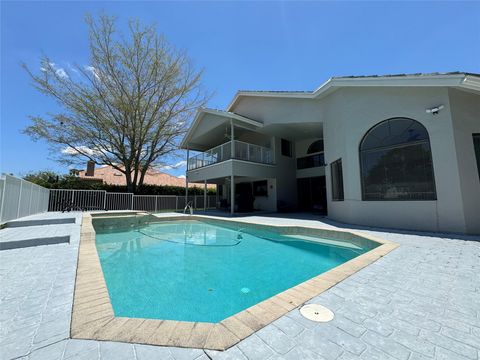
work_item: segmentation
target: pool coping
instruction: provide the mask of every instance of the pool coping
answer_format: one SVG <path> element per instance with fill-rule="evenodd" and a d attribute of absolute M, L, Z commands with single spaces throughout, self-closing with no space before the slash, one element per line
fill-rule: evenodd
<path fill-rule="evenodd" d="M 349 234 L 382 244 L 381 245 L 340 265 L 252 306 L 217 323 L 190 322 L 182 321 L 116 317 L 111 304 L 108 291 L 95 244 L 95 230 L 93 226 L 91 214 L 84 214 L 82 220 L 78 261 L 74 293 L 71 327 L 71 339 L 90 339 L 104 341 L 116 341 L 142 344 L 207 349 L 224 351 L 296 308 L 315 297 L 397 248 L 399 244 L 356 231 L 329 230 L 305 226 L 271 226 L 279 228 L 299 228 L 330 231 Z M 175 216 L 158 218 L 158 221 L 177 220 L 211 219 L 213 218 L 196 215 L 187 217 Z M 237 220 L 220 219 L 224 221 L 241 222 Z M 242 222 L 254 226 L 260 225 Z"/>

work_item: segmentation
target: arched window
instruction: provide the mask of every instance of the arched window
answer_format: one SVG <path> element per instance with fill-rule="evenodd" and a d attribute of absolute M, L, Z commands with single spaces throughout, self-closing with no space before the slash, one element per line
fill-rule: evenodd
<path fill-rule="evenodd" d="M 430 145 L 428 133 L 424 126 L 415 120 L 404 118 L 393 118 L 379 123 L 367 132 L 360 144 L 360 156 L 362 187 L 362 200 L 436 200 L 436 195 Z"/>
<path fill-rule="evenodd" d="M 323 139 L 313 142 L 308 148 L 307 153 L 308 154 L 310 154 L 324 151 L 324 144 Z"/>

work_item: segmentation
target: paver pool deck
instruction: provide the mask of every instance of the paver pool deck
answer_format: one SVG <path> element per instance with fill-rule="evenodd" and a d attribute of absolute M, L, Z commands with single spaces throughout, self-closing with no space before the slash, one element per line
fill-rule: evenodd
<path fill-rule="evenodd" d="M 322 304 L 335 312 L 335 319 L 328 323 L 315 323 L 303 318 L 297 308 L 223 352 L 207 350 L 142 345 L 114 342 L 70 339 L 70 328 L 80 232 L 79 216 L 75 224 L 48 225 L 51 231 L 66 230 L 70 232 L 70 243 L 32 247 L 0 251 L 0 359 L 209 359 L 397 359 L 401 360 L 430 359 L 480 359 L 480 243 L 476 237 L 445 234 L 408 233 L 391 230 L 358 228 L 313 217 L 300 215 L 295 218 L 280 215 L 236 217 L 234 221 L 244 221 L 260 224 L 304 226 L 347 231 L 352 229 L 370 236 L 383 238 L 399 244 L 398 248 L 308 302 Z"/>

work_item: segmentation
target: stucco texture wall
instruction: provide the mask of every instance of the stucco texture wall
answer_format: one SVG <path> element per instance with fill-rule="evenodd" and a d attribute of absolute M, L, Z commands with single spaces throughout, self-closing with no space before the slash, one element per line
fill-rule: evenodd
<path fill-rule="evenodd" d="M 468 218 L 465 214 L 458 164 L 449 93 L 446 88 L 421 87 L 412 88 L 398 87 L 371 88 L 367 87 L 341 88 L 323 100 L 325 110 L 324 135 L 326 160 L 328 164 L 342 157 L 345 201 L 331 201 L 331 190 L 330 167 L 326 167 L 329 217 L 341 221 L 357 224 L 415 230 L 457 232 L 469 232 L 473 228 L 467 226 Z M 359 154 L 359 145 L 366 132 L 372 127 L 382 121 L 394 117 L 404 117 L 416 120 L 425 126 L 429 134 L 433 160 L 437 197 L 437 201 L 362 201 Z M 441 104 L 446 107 L 437 115 L 427 114 L 425 110 Z"/>
<path fill-rule="evenodd" d="M 453 124 L 454 137 L 461 190 L 466 227 L 468 233 L 473 233 L 480 234 L 480 182 L 474 150 L 473 139 L 472 135 L 475 133 L 480 133 L 480 96 L 462 91 L 451 89 L 449 91 L 450 107 Z"/>

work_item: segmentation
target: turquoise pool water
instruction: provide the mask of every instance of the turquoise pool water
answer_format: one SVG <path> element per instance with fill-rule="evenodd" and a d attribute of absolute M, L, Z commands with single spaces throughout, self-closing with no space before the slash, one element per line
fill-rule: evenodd
<path fill-rule="evenodd" d="M 115 316 L 203 322 L 218 322 L 257 303 L 343 263 L 371 249 L 365 249 L 353 244 L 324 239 L 314 243 L 309 236 L 281 235 L 272 231 L 260 231 L 238 227 L 228 228 L 216 224 L 191 220 L 187 221 L 166 221 L 126 230 L 97 230 L 96 244 Z"/>

